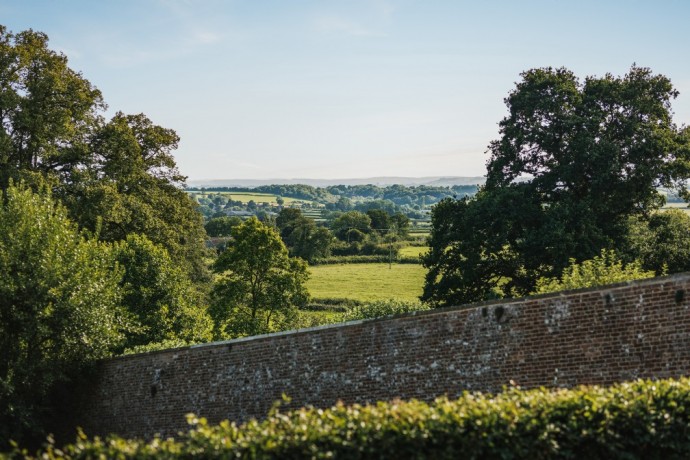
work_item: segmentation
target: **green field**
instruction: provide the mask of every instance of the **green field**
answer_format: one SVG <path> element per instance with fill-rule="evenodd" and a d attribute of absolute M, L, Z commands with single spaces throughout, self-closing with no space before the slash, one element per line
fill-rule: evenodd
<path fill-rule="evenodd" d="M 423 246 L 409 246 L 400 249 L 399 252 L 400 256 L 405 257 L 418 257 L 422 254 L 428 252 L 429 247 Z"/>
<path fill-rule="evenodd" d="M 416 301 L 421 294 L 426 271 L 421 265 L 413 264 L 393 264 L 389 270 L 389 264 L 342 264 L 338 265 L 324 265 L 309 267 L 311 276 L 306 285 L 313 298 L 347 298 L 366 302 L 367 301 L 389 299 L 393 298 L 401 300 Z"/>
<path fill-rule="evenodd" d="M 259 204 L 263 203 L 276 204 L 276 195 L 264 193 L 240 192 L 205 192 L 205 196 L 214 195 L 223 195 L 230 198 L 235 201 L 240 201 L 246 204 L 247 203 L 252 200 L 256 203 Z M 306 203 L 313 203 L 309 200 L 303 200 L 287 197 L 283 197 L 285 205 L 289 205 L 295 202 Z M 190 195 L 196 197 L 201 195 L 201 192 L 197 191 L 189 191 Z"/>

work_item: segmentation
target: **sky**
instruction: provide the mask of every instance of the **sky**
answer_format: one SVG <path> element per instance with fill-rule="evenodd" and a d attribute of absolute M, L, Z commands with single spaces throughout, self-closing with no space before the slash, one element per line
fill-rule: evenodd
<path fill-rule="evenodd" d="M 102 91 L 109 112 L 144 113 L 156 124 L 175 130 L 182 139 L 174 156 L 182 173 L 192 180 L 225 179 L 359 178 L 381 176 L 479 176 L 485 173 L 487 144 L 498 137 L 498 122 L 508 113 L 503 101 L 525 70 L 538 67 L 567 67 L 580 76 L 626 73 L 634 62 L 669 77 L 681 94 L 673 103 L 676 124 L 690 124 L 690 35 L 687 24 L 690 13 L 688 0 L 520 0 L 446 0 L 0 0 L 0 23 L 15 33 L 30 28 L 48 34 L 51 48 L 65 53 L 71 66 Z"/>

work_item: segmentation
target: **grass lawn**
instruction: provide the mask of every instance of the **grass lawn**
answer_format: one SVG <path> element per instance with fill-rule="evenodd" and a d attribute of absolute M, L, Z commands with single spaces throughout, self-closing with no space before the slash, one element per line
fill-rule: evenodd
<path fill-rule="evenodd" d="M 347 298 L 362 301 L 380 300 L 393 298 L 403 300 L 414 301 L 421 295 L 426 271 L 421 265 L 413 264 L 393 264 L 391 268 L 386 264 L 341 264 L 337 265 L 323 265 L 310 267 L 311 276 L 306 285 L 313 298 Z"/>

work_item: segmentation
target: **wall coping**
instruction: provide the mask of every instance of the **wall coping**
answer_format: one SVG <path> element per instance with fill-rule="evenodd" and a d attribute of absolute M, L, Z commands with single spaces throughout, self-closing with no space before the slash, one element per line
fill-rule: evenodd
<path fill-rule="evenodd" d="M 690 278 L 690 271 L 659 277 L 628 281 L 592 287 L 575 289 L 515 298 L 508 298 L 482 301 L 468 304 L 390 315 L 377 318 L 363 319 L 312 327 L 270 333 L 227 340 L 210 342 L 161 350 L 115 356 L 101 361 L 116 361 L 138 359 L 144 356 L 151 356 L 170 353 L 177 353 L 183 351 L 228 346 L 248 342 L 269 340 L 277 337 L 301 335 L 323 330 L 346 328 L 361 324 L 395 320 L 403 318 L 422 317 L 443 314 L 454 311 L 462 311 L 511 304 L 520 304 L 535 300 L 544 300 L 575 296 L 595 292 L 601 292 L 602 294 L 632 286 L 642 286 L 682 280 Z"/>

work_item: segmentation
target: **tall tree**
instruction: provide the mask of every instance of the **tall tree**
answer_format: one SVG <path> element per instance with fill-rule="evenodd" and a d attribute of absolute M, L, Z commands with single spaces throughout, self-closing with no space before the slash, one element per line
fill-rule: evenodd
<path fill-rule="evenodd" d="M 241 225 L 233 228 L 231 245 L 219 257 L 214 265 L 214 271 L 220 275 L 214 287 L 214 298 L 211 313 L 216 323 L 218 337 L 228 337 L 258 334 L 287 327 L 296 315 L 296 307 L 305 303 L 309 296 L 304 284 L 308 277 L 306 263 L 299 258 L 289 258 L 287 249 L 274 229 L 262 223 L 257 218 L 250 218 Z"/>
<path fill-rule="evenodd" d="M 88 145 L 93 129 L 100 122 L 100 113 L 105 107 L 101 93 L 79 74 L 68 67 L 66 56 L 48 49 L 48 38 L 45 34 L 29 30 L 15 34 L 0 26 L 0 188 L 6 189 L 11 178 L 22 178 L 29 180 L 35 175 L 52 178 L 60 182 L 71 182 L 81 169 L 91 161 Z"/>
<path fill-rule="evenodd" d="M 341 215 L 334 220 L 331 225 L 332 230 L 336 237 L 344 241 L 348 241 L 348 234 L 351 234 L 353 230 L 361 234 L 367 234 L 371 232 L 371 219 L 368 215 L 358 211 L 350 211 Z"/>
<path fill-rule="evenodd" d="M 291 257 L 299 257 L 310 263 L 316 259 L 328 257 L 334 240 L 333 234 L 326 227 L 318 227 L 313 220 L 303 216 L 299 209 L 285 208 L 281 210 L 276 219 L 276 224 L 280 232 L 281 237 L 288 249 Z"/>
<path fill-rule="evenodd" d="M 193 281 L 203 281 L 209 279 L 204 261 L 206 236 L 200 214 L 196 211 L 194 203 L 181 188 L 185 179 L 178 171 L 172 153 L 180 140 L 174 131 L 155 125 L 144 115 L 125 115 L 118 112 L 112 120 L 97 130 L 92 139 L 90 146 L 94 159 L 93 166 L 78 182 L 64 185 L 61 197 L 70 210 L 73 218 L 82 226 L 96 232 L 106 241 L 116 241 L 125 240 L 129 234 L 142 234 L 155 243 L 164 247 L 175 262 L 183 267 Z"/>
<path fill-rule="evenodd" d="M 690 175 L 690 136 L 687 128 L 678 128 L 672 121 L 671 102 L 678 94 L 667 77 L 652 74 L 649 69 L 633 66 L 626 76 L 587 77 L 582 83 L 567 69 L 533 69 L 522 74 L 522 80 L 505 100 L 510 114 L 500 122 L 501 138 L 491 143 L 486 184 L 474 198 L 454 202 L 448 201 L 436 207 L 432 215 L 431 250 L 423 262 L 429 270 L 423 298 L 440 305 L 469 302 L 499 296 L 527 294 L 532 291 L 539 277 L 558 277 L 571 258 L 580 261 L 593 258 L 604 248 L 616 248 L 621 245 L 628 230 L 627 216 L 647 217 L 664 202 L 656 187 L 663 186 L 674 189 L 682 196 L 687 197 L 686 180 Z"/>

